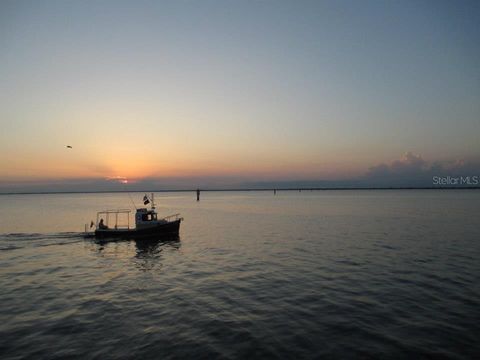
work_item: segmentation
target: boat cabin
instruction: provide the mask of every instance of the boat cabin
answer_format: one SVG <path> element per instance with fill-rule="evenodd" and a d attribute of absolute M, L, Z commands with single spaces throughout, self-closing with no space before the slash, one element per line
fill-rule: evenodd
<path fill-rule="evenodd" d="M 151 209 L 149 210 L 145 208 L 140 208 L 136 210 L 135 219 L 136 227 L 139 228 L 153 226 L 166 221 L 163 219 L 158 220 L 157 215 L 155 209 Z"/>

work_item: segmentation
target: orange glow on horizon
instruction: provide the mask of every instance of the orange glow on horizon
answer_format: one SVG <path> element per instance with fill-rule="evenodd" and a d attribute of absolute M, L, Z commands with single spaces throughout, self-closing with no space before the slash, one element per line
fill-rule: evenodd
<path fill-rule="evenodd" d="M 0 155 L 0 181 L 35 181 L 71 179 L 109 179 L 126 185 L 145 179 L 204 177 L 223 177 L 247 179 L 270 179 L 274 180 L 291 179 L 335 179 L 362 174 L 372 163 L 367 156 L 352 158 L 351 153 L 345 152 L 310 151 L 307 156 L 298 151 L 289 151 L 279 148 L 273 153 L 261 148 L 253 146 L 243 148 L 222 146 L 201 146 L 187 141 L 184 146 L 174 143 L 160 142 L 158 146 L 143 141 L 133 144 L 119 136 L 113 138 L 108 136 L 103 142 L 95 135 L 84 140 L 81 146 L 74 145 L 72 150 L 64 151 L 64 144 L 57 140 L 58 144 L 52 143 L 40 148 L 29 145 L 17 151 L 14 164 L 7 156 Z"/>
<path fill-rule="evenodd" d="M 193 158 L 187 159 L 183 157 L 163 159 L 154 155 L 149 159 L 143 158 L 138 153 L 126 156 L 104 157 L 95 162 L 81 161 L 69 161 L 69 159 L 62 159 L 46 158 L 42 161 L 34 157 L 17 162 L 15 167 L 4 167 L 1 176 L 2 180 L 17 180 L 22 181 L 56 179 L 91 179 L 100 178 L 125 184 L 133 183 L 148 178 L 177 178 L 200 177 L 225 177 L 287 179 L 334 179 L 361 174 L 365 168 L 362 164 L 357 164 L 343 161 L 321 161 L 286 159 L 279 160 L 271 159 L 259 159 L 255 161 L 249 158 L 241 159 L 214 158 L 210 160 Z"/>

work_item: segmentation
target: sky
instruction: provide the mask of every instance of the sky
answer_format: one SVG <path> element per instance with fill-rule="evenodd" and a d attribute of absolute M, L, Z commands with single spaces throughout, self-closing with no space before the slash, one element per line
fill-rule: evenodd
<path fill-rule="evenodd" d="M 91 189 L 105 189 L 111 184 L 145 184 L 167 188 L 303 182 L 367 181 L 380 178 L 387 186 L 401 172 L 405 184 L 415 183 L 416 176 L 435 173 L 480 175 L 480 3 L 476 1 L 111 1 L 0 1 L 0 191 L 35 189 L 39 184 L 55 190 L 89 184 Z"/>

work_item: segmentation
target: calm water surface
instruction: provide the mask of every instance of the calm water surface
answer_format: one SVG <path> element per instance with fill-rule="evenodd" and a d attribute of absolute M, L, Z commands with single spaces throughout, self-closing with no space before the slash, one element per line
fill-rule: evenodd
<path fill-rule="evenodd" d="M 0 195 L 0 359 L 15 359 L 214 358 L 433 358 L 479 358 L 480 351 L 480 191 L 403 190 L 399 191 L 368 191 L 278 192 L 276 196 L 269 192 L 203 193 L 199 204 L 192 193 L 156 194 L 159 214 L 182 213 L 184 219 L 178 240 L 146 242 L 127 241 L 100 243 L 82 237 L 81 232 L 99 210 L 131 206 L 128 194 Z M 131 194 L 139 206 L 143 194 Z"/>

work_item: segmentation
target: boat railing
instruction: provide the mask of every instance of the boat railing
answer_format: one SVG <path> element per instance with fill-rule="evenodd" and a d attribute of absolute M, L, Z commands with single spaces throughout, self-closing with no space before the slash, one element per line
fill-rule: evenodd
<path fill-rule="evenodd" d="M 176 221 L 180 219 L 183 220 L 183 218 L 181 218 L 179 213 L 171 215 L 170 215 L 163 218 L 163 220 L 165 220 L 169 222 L 171 222 Z"/>
<path fill-rule="evenodd" d="M 98 214 L 105 214 L 110 213 L 108 214 L 115 213 L 129 213 L 132 211 L 129 209 L 109 209 L 111 210 L 107 210 L 99 211 Z"/>

